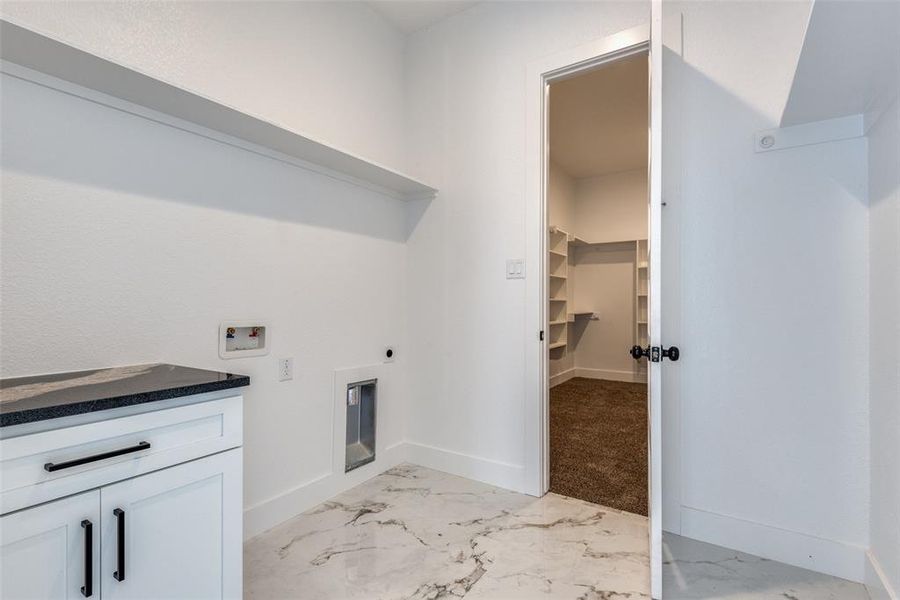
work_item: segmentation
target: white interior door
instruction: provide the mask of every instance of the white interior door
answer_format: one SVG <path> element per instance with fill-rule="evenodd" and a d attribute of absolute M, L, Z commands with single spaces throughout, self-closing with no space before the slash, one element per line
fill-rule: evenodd
<path fill-rule="evenodd" d="M 649 231 L 648 241 L 649 255 L 648 328 L 651 351 L 648 370 L 649 435 L 650 561 L 652 598 L 659 600 L 662 596 L 662 375 L 663 358 L 662 354 L 661 291 L 662 197 L 662 77 L 663 59 L 662 26 L 662 0 L 653 0 L 651 4 L 650 61 L 650 98 L 649 163 Z"/>
<path fill-rule="evenodd" d="M 241 449 L 234 449 L 101 488 L 102 540 L 101 573 L 104 599 L 135 599 L 239 598 L 241 594 L 242 538 L 241 525 Z"/>
<path fill-rule="evenodd" d="M 0 517 L 0 599 L 40 599 L 55 600 L 99 597 L 98 573 L 99 567 L 100 492 L 95 490 L 44 504 Z"/>

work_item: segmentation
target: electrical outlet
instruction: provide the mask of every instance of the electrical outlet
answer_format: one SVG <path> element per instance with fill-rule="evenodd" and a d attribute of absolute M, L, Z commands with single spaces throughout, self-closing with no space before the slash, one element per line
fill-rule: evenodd
<path fill-rule="evenodd" d="M 283 358 L 278 360 L 279 381 L 285 381 L 293 379 L 293 358 Z"/>

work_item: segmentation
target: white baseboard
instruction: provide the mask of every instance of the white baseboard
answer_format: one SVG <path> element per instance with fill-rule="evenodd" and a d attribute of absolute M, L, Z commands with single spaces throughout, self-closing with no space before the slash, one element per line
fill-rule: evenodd
<path fill-rule="evenodd" d="M 681 513 L 681 535 L 687 537 L 807 569 L 862 583 L 865 577 L 866 550 L 862 546 L 817 537 L 728 516 L 682 506 Z"/>
<path fill-rule="evenodd" d="M 381 451 L 372 463 L 360 467 L 348 473 L 338 472 L 331 472 L 301 484 L 276 496 L 244 509 L 244 519 L 243 528 L 245 540 L 260 534 L 285 521 L 290 519 L 307 510 L 407 460 L 406 443 L 400 442 Z"/>
<path fill-rule="evenodd" d="M 407 442 L 407 460 L 411 463 L 507 489 L 518 491 L 523 491 L 524 467 L 508 463 L 460 453 L 423 444 Z"/>
<path fill-rule="evenodd" d="M 576 377 L 638 383 L 646 383 L 646 373 L 636 373 L 632 371 L 596 369 L 580 367 L 576 367 L 562 372 L 549 378 L 549 387 L 554 387 Z"/>
<path fill-rule="evenodd" d="M 551 388 L 563 383 L 575 377 L 575 370 L 576 369 L 572 368 L 555 375 L 554 375 L 549 378 L 549 387 Z"/>
<path fill-rule="evenodd" d="M 865 578 L 865 584 L 871 600 L 900 600 L 900 596 L 890 583 L 885 572 L 877 558 L 876 558 L 869 549 L 866 553 Z"/>
<path fill-rule="evenodd" d="M 632 371 L 599 369 L 576 367 L 574 376 L 595 379 L 600 379 L 614 381 L 641 383 L 646 383 L 646 374 L 639 374 Z"/>

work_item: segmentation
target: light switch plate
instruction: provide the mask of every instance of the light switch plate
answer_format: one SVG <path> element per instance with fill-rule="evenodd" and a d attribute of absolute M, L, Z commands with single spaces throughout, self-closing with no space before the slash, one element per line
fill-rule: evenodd
<path fill-rule="evenodd" d="M 525 279 L 525 270 L 524 259 L 508 259 L 506 263 L 506 275 L 507 279 Z"/>

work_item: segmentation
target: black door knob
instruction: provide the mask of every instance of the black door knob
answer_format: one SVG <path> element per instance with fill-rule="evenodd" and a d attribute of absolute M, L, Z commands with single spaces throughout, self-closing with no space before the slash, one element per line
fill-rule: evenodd
<path fill-rule="evenodd" d="M 662 356 L 668 358 L 672 361 L 678 361 L 680 354 L 680 352 L 677 346 L 672 346 L 667 349 L 663 348 L 662 351 Z"/>
<path fill-rule="evenodd" d="M 630 354 L 635 360 L 639 360 L 645 356 L 649 356 L 649 346 L 645 349 L 635 344 L 630 350 Z"/>

